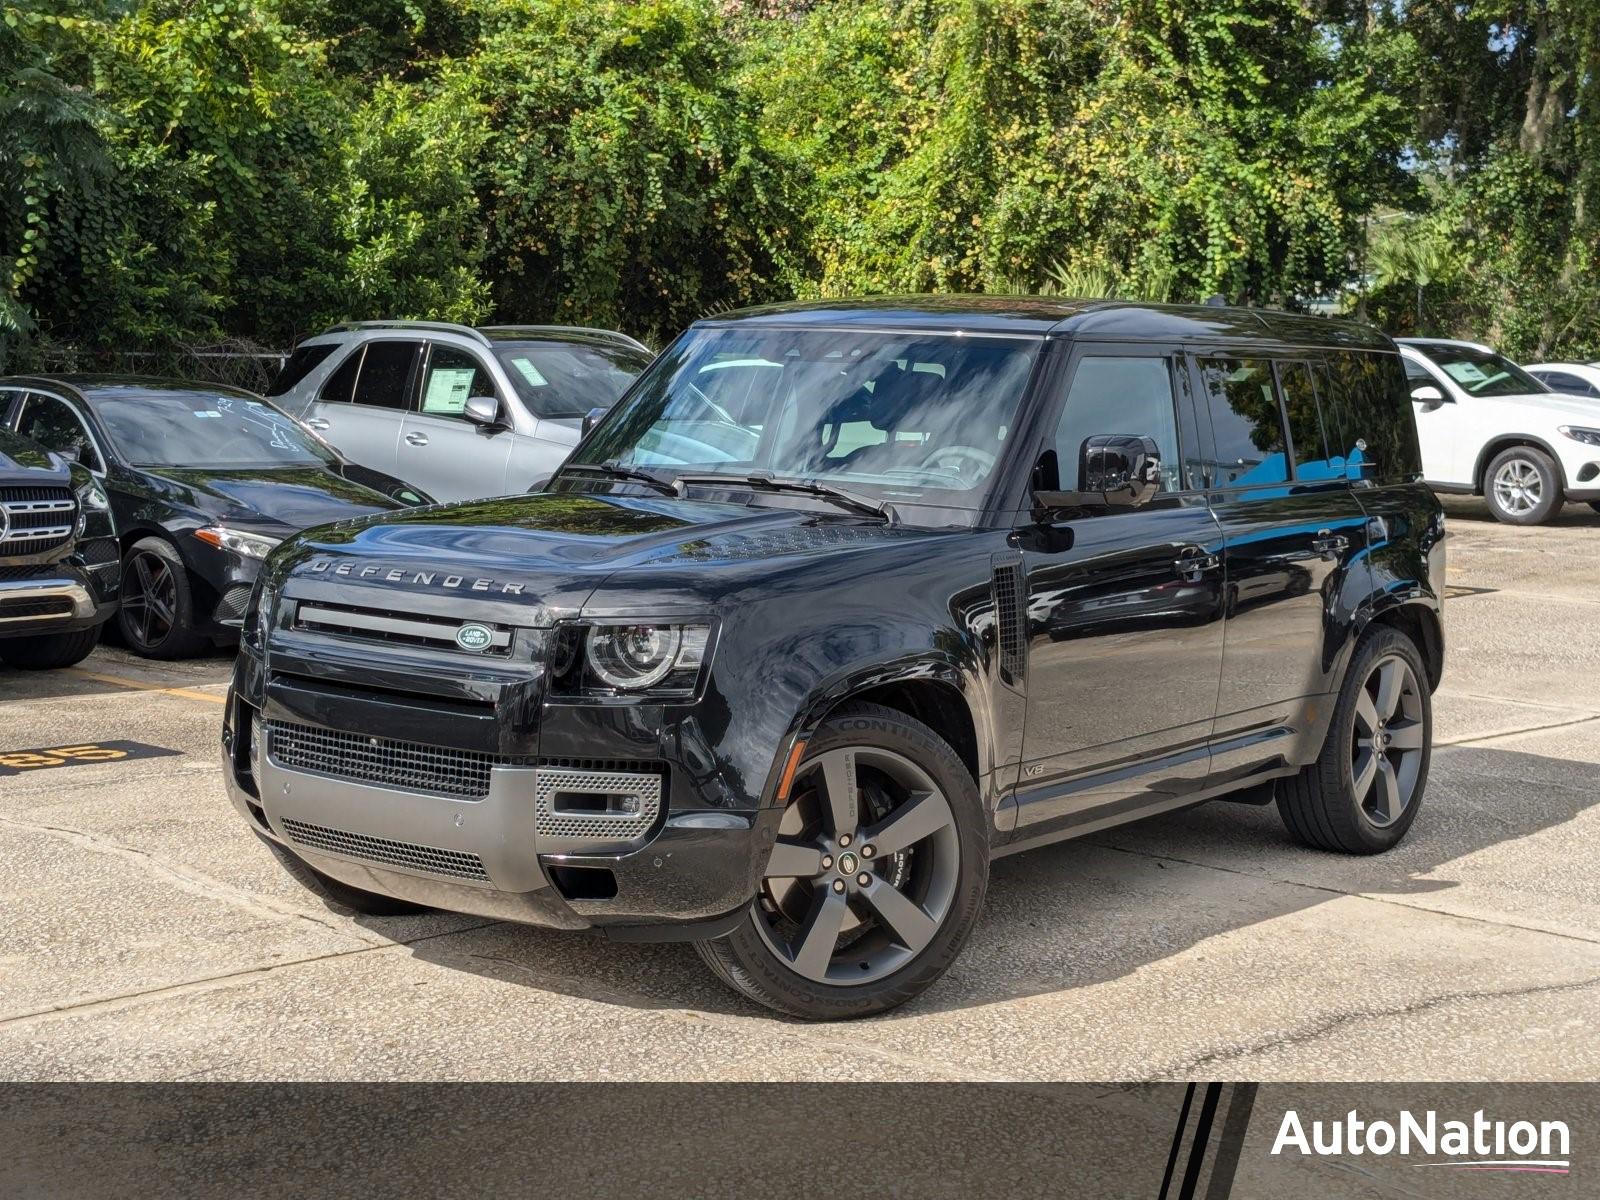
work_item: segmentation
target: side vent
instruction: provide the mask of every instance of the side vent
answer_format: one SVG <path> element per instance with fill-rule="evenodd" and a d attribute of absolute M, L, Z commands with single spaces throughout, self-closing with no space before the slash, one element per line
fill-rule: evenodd
<path fill-rule="evenodd" d="M 1023 618 L 1026 606 L 1023 597 L 1023 573 L 1020 561 L 995 565 L 993 579 L 1000 671 L 1003 682 L 1019 688 L 1024 683 L 1027 654 Z"/>

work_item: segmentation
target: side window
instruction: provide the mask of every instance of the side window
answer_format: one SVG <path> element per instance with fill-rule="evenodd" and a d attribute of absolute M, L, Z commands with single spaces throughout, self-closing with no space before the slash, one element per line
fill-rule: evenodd
<path fill-rule="evenodd" d="M 271 383 L 264 394 L 270 397 L 282 396 L 300 383 L 309 373 L 324 361 L 338 348 L 337 343 L 298 347 L 291 354 Z"/>
<path fill-rule="evenodd" d="M 421 391 L 420 410 L 423 414 L 444 417 L 460 417 L 468 399 L 477 396 L 494 396 L 496 392 L 491 376 L 482 363 L 469 353 L 454 347 L 436 344 L 430 347 L 426 371 Z"/>
<path fill-rule="evenodd" d="M 1599 391 L 1578 376 L 1560 372 L 1538 372 L 1535 376 L 1548 386 L 1559 392 L 1583 396 L 1593 396 L 1600 395 Z"/>
<path fill-rule="evenodd" d="M 355 404 L 401 410 L 409 408 L 410 390 L 414 369 L 422 346 L 421 342 L 382 340 L 368 343 L 356 383 L 353 399 Z"/>
<path fill-rule="evenodd" d="M 1310 366 L 1303 362 L 1280 363 L 1278 370 L 1279 389 L 1287 422 L 1294 463 L 1294 475 L 1297 480 L 1314 481 L 1343 478 L 1343 470 L 1333 467 Z"/>
<path fill-rule="evenodd" d="M 1288 462 L 1281 416 L 1274 389 L 1271 363 L 1261 360 L 1209 358 L 1199 360 L 1203 403 L 1209 411 L 1213 435 L 1212 486 L 1244 486 L 1287 482 Z"/>
<path fill-rule="evenodd" d="M 1171 363 L 1167 358 L 1086 356 L 1077 363 L 1053 444 L 1062 487 L 1070 491 L 1078 488 L 1082 446 L 1087 438 L 1102 435 L 1130 435 L 1154 438 L 1161 458 L 1162 491 L 1185 490 L 1177 426 Z"/>
<path fill-rule="evenodd" d="M 74 455 L 78 462 L 94 471 L 104 472 L 104 465 L 79 414 L 68 405 L 55 397 L 31 394 L 23 400 L 17 432 L 53 451 Z"/>
<path fill-rule="evenodd" d="M 366 348 L 359 345 L 349 354 L 324 383 L 318 395 L 318 401 L 326 403 L 349 403 L 352 398 L 359 368 Z"/>
<path fill-rule="evenodd" d="M 1345 475 L 1352 479 L 1394 479 L 1408 477 L 1421 471 L 1420 452 L 1410 397 L 1411 382 L 1396 356 L 1350 352 L 1329 354 L 1325 369 L 1326 387 L 1320 389 L 1335 464 L 1342 460 Z"/>
<path fill-rule="evenodd" d="M 1437 381 L 1425 366 L 1411 359 L 1401 356 L 1408 384 L 1408 390 L 1425 385 L 1439 386 Z"/>

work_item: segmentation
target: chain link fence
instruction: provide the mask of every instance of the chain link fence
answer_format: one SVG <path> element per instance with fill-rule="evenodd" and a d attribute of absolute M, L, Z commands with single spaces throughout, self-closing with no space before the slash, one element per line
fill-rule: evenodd
<path fill-rule="evenodd" d="M 66 346 L 52 346 L 40 352 L 38 371 L 49 374 L 72 373 L 96 373 L 160 377 L 226 385 L 258 393 L 264 392 L 289 356 L 286 351 L 275 351 L 245 339 L 236 339 L 204 346 L 175 345 L 159 351 L 89 352 Z"/>

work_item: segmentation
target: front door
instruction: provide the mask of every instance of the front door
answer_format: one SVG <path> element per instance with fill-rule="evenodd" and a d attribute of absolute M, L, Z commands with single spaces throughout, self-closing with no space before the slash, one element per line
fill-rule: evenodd
<path fill-rule="evenodd" d="M 1456 391 L 1443 375 L 1409 357 L 1401 356 L 1411 391 L 1424 386 L 1433 386 L 1442 394 L 1442 400 L 1411 402 L 1421 448 L 1425 480 L 1436 483 L 1466 485 L 1475 483 L 1472 474 L 1475 463 L 1457 463 L 1456 450 L 1461 414 Z"/>
<path fill-rule="evenodd" d="M 1352 605 L 1371 593 L 1366 581 L 1367 516 L 1351 488 L 1365 470 L 1356 448 L 1340 454 L 1337 436 L 1327 435 L 1310 362 L 1217 354 L 1196 359 L 1197 390 L 1211 430 L 1212 506 L 1224 532 L 1227 613 L 1223 670 L 1212 749 L 1211 787 L 1304 758 L 1306 738 L 1319 729 Z"/>
<path fill-rule="evenodd" d="M 498 396 L 490 372 L 471 352 L 455 347 L 432 342 L 429 348 L 416 408 L 405 416 L 397 451 L 395 475 L 440 501 L 459 501 L 499 495 L 505 491 L 506 472 L 514 435 L 509 429 L 490 430 L 468 421 L 464 414 L 467 399 L 477 396 L 497 397 L 504 406 L 508 398 Z"/>
<path fill-rule="evenodd" d="M 1161 458 L 1162 491 L 1140 510 L 1083 510 L 1083 515 L 1043 526 L 1023 516 L 1014 539 L 1022 550 L 1026 587 L 1026 716 L 1016 828 L 1019 839 L 1114 818 L 1132 807 L 1152 811 L 1175 805 L 1204 784 L 1222 657 L 1222 538 L 1199 479 L 1192 476 L 1195 430 L 1187 388 L 1178 389 L 1177 359 L 1157 348 L 1088 346 L 1075 349 L 1059 418 L 1041 459 L 1041 487 L 1078 488 L 1082 443 L 1097 435 L 1135 435 L 1154 439 Z"/>

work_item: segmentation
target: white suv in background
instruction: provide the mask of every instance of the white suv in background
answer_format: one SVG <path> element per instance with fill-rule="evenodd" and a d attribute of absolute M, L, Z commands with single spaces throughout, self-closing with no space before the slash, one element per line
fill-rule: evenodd
<path fill-rule="evenodd" d="M 1551 518 L 1564 499 L 1587 502 L 1600 512 L 1600 403 L 1556 393 L 1491 348 L 1475 343 L 1437 339 L 1397 339 L 1408 376 L 1427 482 L 1438 492 L 1483 495 L 1496 519 L 1515 524 L 1537 524 Z"/>

